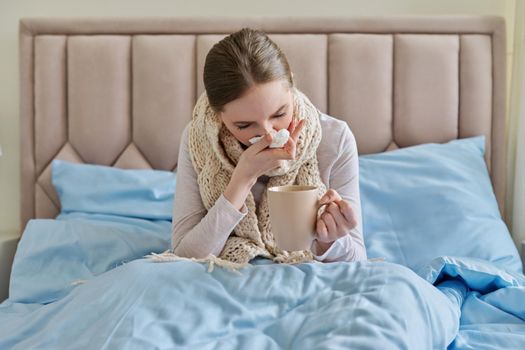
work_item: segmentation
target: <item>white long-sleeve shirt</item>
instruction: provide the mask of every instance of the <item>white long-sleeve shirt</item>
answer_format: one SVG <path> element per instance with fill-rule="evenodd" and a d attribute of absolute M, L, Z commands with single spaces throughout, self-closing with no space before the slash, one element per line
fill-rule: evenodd
<path fill-rule="evenodd" d="M 172 247 L 177 255 L 181 256 L 201 258 L 211 254 L 218 256 L 222 250 L 227 239 L 236 226 L 247 213 L 247 209 L 244 204 L 239 212 L 222 194 L 211 209 L 207 211 L 200 197 L 197 175 L 192 164 L 188 144 L 188 133 L 189 125 L 185 127 L 181 139 L 177 170 L 177 182 L 174 200 L 172 231 Z M 364 246 L 362 231 L 362 220 L 359 187 L 359 169 L 357 148 L 354 136 L 346 122 L 321 113 L 320 122 L 322 129 L 322 138 L 317 150 L 317 156 L 321 179 L 327 187 L 335 189 L 343 199 L 349 202 L 357 218 L 358 225 L 346 235 L 335 241 L 328 250 L 319 256 L 312 244 L 312 252 L 317 261 L 354 261 L 366 259 L 366 250 Z M 269 177 L 261 176 L 251 190 L 257 206 L 263 193 Z"/>

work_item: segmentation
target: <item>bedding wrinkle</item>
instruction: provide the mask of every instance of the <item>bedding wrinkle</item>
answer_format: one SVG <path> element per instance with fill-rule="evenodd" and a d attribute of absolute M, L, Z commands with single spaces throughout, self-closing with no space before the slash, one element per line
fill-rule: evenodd
<path fill-rule="evenodd" d="M 376 286 L 375 284 L 374 292 L 368 293 L 371 302 L 368 304 L 373 305 L 378 309 L 392 310 L 389 314 L 390 319 L 389 320 L 381 318 L 376 319 L 375 313 L 368 307 L 363 309 L 367 310 L 374 319 L 374 321 L 378 322 L 379 329 L 375 336 L 379 338 L 389 339 L 389 341 L 394 341 L 396 347 L 403 349 L 402 343 L 406 339 L 397 339 L 397 329 L 391 330 L 392 320 L 395 320 L 394 325 L 399 326 L 398 322 L 405 323 L 400 317 L 397 317 L 397 313 L 391 309 L 389 295 L 390 289 L 393 285 L 391 276 L 387 274 Z M 375 268 L 381 269 L 381 266 L 375 266 Z M 363 303 L 366 299 L 361 299 Z M 406 330 L 406 327 L 401 328 Z"/>
<path fill-rule="evenodd" d="M 109 343 L 112 339 L 115 333 L 119 328 L 121 324 L 125 321 L 127 316 L 141 303 L 143 297 L 150 288 L 154 287 L 154 284 L 147 283 L 140 285 L 136 282 L 139 280 L 134 280 L 134 287 L 137 286 L 142 288 L 141 292 L 137 296 L 133 296 L 134 300 L 131 305 L 128 306 L 126 310 L 118 319 L 116 323 L 112 328 L 105 341 L 101 346 L 101 349 L 105 349 L 112 350 L 112 348 Z M 134 292 L 126 292 L 130 295 L 135 294 L 135 290 Z M 122 305 L 126 301 L 121 301 Z M 124 300 L 124 298 L 121 299 Z"/>
<path fill-rule="evenodd" d="M 398 252 L 400 253 L 398 256 L 403 258 L 402 262 L 400 262 L 401 264 L 406 266 L 407 264 L 407 258 L 406 254 L 403 249 L 399 240 L 398 235 L 392 235 L 395 240 L 396 244 L 398 248 Z M 391 226 L 394 231 L 397 230 L 399 233 L 399 227 L 396 228 L 394 217 L 389 209 L 387 209 L 386 214 L 389 219 L 391 223 Z"/>

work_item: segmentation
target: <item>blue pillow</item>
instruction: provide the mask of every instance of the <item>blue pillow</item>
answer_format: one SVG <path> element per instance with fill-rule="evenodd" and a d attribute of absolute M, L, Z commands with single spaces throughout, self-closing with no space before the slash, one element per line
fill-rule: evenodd
<path fill-rule="evenodd" d="M 416 271 L 434 258 L 441 256 L 460 256 L 484 259 L 497 264 L 511 271 L 522 272 L 522 266 L 519 255 L 508 230 L 501 218 L 484 159 L 484 136 L 455 140 L 445 144 L 425 144 L 378 154 L 359 156 L 360 183 L 364 238 L 369 258 L 384 257 L 390 261 L 402 264 Z"/>
<path fill-rule="evenodd" d="M 112 215 L 77 212 L 66 214 L 60 214 L 56 220 L 42 219 L 34 219 L 29 221 L 20 240 L 13 263 L 10 280 L 9 299 L 14 302 L 46 304 L 59 299 L 70 292 L 78 282 L 90 279 L 120 265 L 142 257 L 153 252 L 159 253 L 169 248 L 171 240 L 171 222 L 167 220 L 152 220 Z"/>
<path fill-rule="evenodd" d="M 60 160 L 52 160 L 52 182 L 59 196 L 62 213 L 77 212 L 98 213 L 149 219 L 172 220 L 173 199 L 175 188 L 175 174 L 168 171 L 140 169 L 122 169 L 106 166 L 86 164 L 78 164 Z"/>

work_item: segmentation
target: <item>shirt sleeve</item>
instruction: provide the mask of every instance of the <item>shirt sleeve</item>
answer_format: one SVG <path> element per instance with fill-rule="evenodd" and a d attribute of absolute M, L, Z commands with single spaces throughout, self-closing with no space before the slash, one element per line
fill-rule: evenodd
<path fill-rule="evenodd" d="M 244 204 L 239 212 L 222 194 L 210 210 L 206 210 L 201 198 L 195 170 L 191 161 L 188 144 L 188 126 L 185 127 L 181 139 L 181 145 L 179 150 L 177 170 L 177 184 L 174 198 L 172 228 L 172 247 L 176 255 L 186 257 L 203 258 L 210 254 L 219 255 L 222 250 L 227 239 L 235 227 L 247 213 L 247 209 Z"/>
<path fill-rule="evenodd" d="M 349 231 L 348 235 L 342 237 L 335 241 L 329 249 L 321 255 L 317 255 L 313 245 L 312 252 L 316 260 L 327 262 L 340 261 L 358 261 L 367 259 L 366 249 L 364 243 L 362 227 L 362 219 L 359 186 L 359 167 L 357 145 L 353 134 L 345 122 L 344 127 L 341 135 L 338 156 L 331 170 L 329 178 L 329 187 L 337 191 L 343 199 L 349 202 L 356 216 L 357 222 L 357 226 L 353 229 Z"/>

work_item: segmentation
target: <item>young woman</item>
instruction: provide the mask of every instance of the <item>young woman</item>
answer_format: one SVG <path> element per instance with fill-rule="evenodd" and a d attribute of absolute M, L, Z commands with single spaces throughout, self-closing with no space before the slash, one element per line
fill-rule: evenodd
<path fill-rule="evenodd" d="M 262 31 L 245 28 L 228 36 L 213 46 L 206 58 L 203 75 L 205 91 L 199 98 L 193 112 L 193 119 L 183 132 L 179 156 L 173 218 L 172 251 L 175 255 L 190 258 L 204 258 L 211 254 L 232 262 L 247 263 L 256 256 L 271 258 L 276 262 L 325 261 L 353 261 L 367 259 L 363 241 L 359 191 L 358 154 L 355 139 L 346 123 L 322 113 L 295 86 L 287 59 L 278 46 Z M 310 250 L 299 252 L 280 251 L 275 245 L 269 222 L 266 188 L 273 186 L 290 184 L 318 185 L 320 203 L 327 203 L 325 210 L 317 219 L 316 234 Z M 283 148 L 269 148 L 272 138 L 270 131 L 286 128 L 290 133 L 290 138 Z M 252 145 L 249 140 L 258 136 L 265 136 Z"/>

